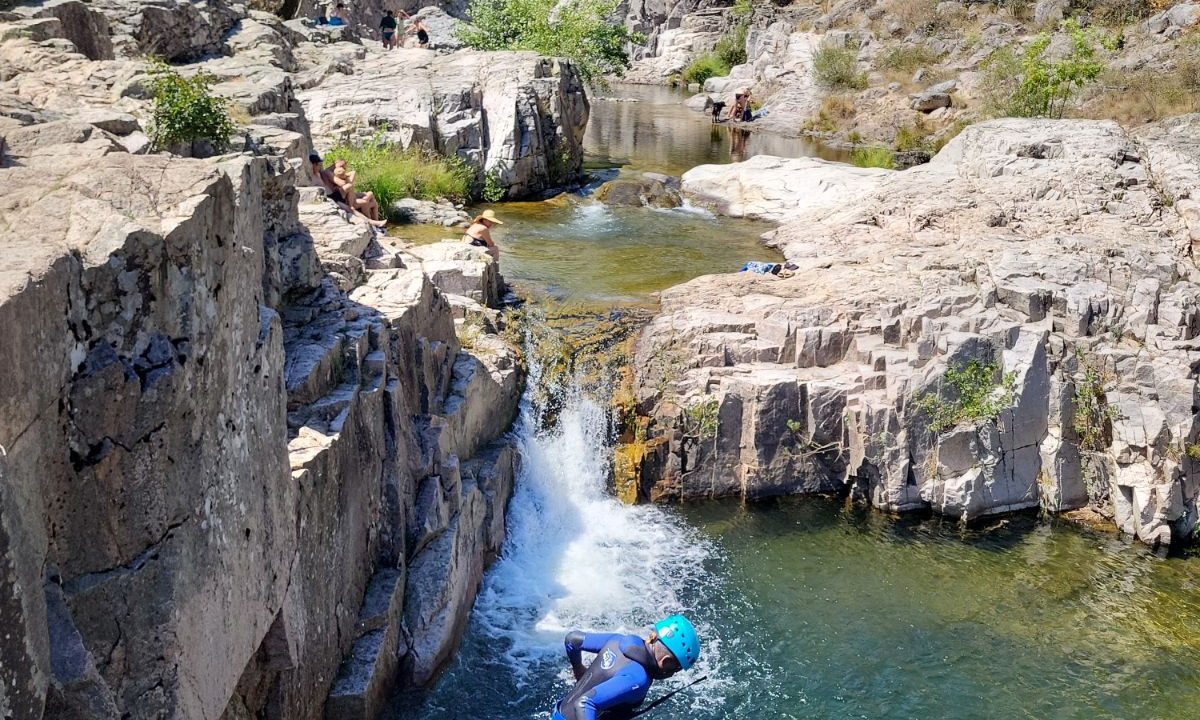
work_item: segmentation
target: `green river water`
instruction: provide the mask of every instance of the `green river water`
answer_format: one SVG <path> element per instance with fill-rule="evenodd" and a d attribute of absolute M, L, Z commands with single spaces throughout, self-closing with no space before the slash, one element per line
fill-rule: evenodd
<path fill-rule="evenodd" d="M 697 669 L 654 687 L 651 698 L 704 674 L 710 679 L 656 709 L 647 720 L 822 719 L 906 719 L 1173 720 L 1200 715 L 1200 557 L 1161 557 L 1119 538 L 1023 514 L 968 528 L 944 519 L 885 515 L 826 499 L 785 499 L 753 505 L 725 502 L 666 507 L 621 505 L 608 493 L 609 427 L 603 405 L 572 388 L 561 388 L 562 402 L 552 429 L 544 430 L 540 408 L 527 397 L 516 432 L 522 463 L 508 515 L 508 539 L 500 558 L 485 577 L 460 652 L 431 689 L 397 699 L 394 716 L 401 720 L 544 719 L 571 684 L 560 641 L 568 629 L 637 631 L 661 614 L 683 610 L 697 621 L 706 645 Z M 750 256 L 763 256 L 753 243 L 762 226 L 721 221 L 697 212 L 636 210 L 615 214 L 583 197 L 561 205 L 497 205 L 510 222 L 502 239 L 504 274 L 555 294 L 596 304 L 649 303 L 653 291 L 705 272 L 726 271 Z M 641 103 L 596 101 L 587 142 L 593 163 L 678 173 L 700 162 L 729 162 L 729 146 L 667 90 L 617 88 Z M 788 156 L 815 152 L 800 141 L 763 139 L 746 147 Z M 531 358 L 531 384 L 540 370 Z"/>

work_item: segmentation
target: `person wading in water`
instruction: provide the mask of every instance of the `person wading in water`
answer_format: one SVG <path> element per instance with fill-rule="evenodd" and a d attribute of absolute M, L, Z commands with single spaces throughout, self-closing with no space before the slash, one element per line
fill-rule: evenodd
<path fill-rule="evenodd" d="M 597 720 L 605 711 L 630 712 L 643 702 L 653 681 L 669 678 L 678 671 L 689 669 L 699 657 L 700 641 L 693 625 L 682 615 L 674 615 L 659 621 L 647 637 L 619 634 L 589 634 L 573 631 L 567 635 L 564 644 L 577 684 L 558 704 L 551 720 Z M 582 663 L 582 652 L 589 652 L 597 655 L 586 669 Z"/>

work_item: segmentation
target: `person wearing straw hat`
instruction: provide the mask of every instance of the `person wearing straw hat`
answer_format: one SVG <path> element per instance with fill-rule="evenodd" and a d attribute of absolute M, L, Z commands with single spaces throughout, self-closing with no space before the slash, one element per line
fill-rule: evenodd
<path fill-rule="evenodd" d="M 504 224 L 496 216 L 493 210 L 487 209 L 473 219 L 472 223 L 465 232 L 464 240 L 473 246 L 486 248 L 488 253 L 498 262 L 499 258 L 499 251 L 491 236 L 490 229 L 495 226 Z"/>

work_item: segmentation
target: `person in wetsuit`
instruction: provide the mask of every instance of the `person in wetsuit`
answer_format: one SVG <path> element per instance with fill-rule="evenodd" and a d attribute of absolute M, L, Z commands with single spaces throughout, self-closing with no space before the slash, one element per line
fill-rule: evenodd
<path fill-rule="evenodd" d="M 690 668 L 699 656 L 700 642 L 694 626 L 680 614 L 660 620 L 646 638 L 636 635 L 572 632 L 567 635 L 564 644 L 577 684 L 558 704 L 551 720 L 597 720 L 613 712 L 629 712 L 642 703 L 653 681 L 670 677 L 680 670 Z M 592 663 L 585 668 L 582 662 L 582 652 L 595 653 Z"/>

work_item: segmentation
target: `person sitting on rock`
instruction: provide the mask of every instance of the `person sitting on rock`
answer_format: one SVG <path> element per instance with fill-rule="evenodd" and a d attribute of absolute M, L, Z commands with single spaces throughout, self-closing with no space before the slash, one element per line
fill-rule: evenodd
<path fill-rule="evenodd" d="M 328 24 L 332 26 L 343 26 L 349 24 L 348 16 L 345 5 L 339 2 L 332 13 L 330 13 Z"/>
<path fill-rule="evenodd" d="M 398 24 L 393 11 L 388 10 L 385 16 L 380 23 L 382 46 L 385 50 L 389 50 L 397 46 L 397 42 L 395 37 L 398 26 Z"/>
<path fill-rule="evenodd" d="M 655 624 L 654 629 L 644 637 L 636 635 L 583 633 L 575 630 L 566 635 L 564 644 L 577 684 L 557 705 L 551 720 L 596 720 L 602 712 L 608 718 L 610 712 L 629 712 L 643 702 L 653 681 L 669 678 L 681 670 L 688 670 L 698 660 L 700 641 L 693 624 L 680 614 L 666 618 Z M 582 652 L 593 652 L 596 656 L 586 669 L 582 663 Z"/>
<path fill-rule="evenodd" d="M 407 29 L 407 34 L 416 34 L 419 48 L 427 48 L 430 41 L 430 37 L 426 26 L 420 18 L 416 18 L 412 24 Z"/>
<path fill-rule="evenodd" d="M 496 216 L 493 210 L 488 209 L 477 215 L 465 232 L 463 240 L 473 246 L 486 248 L 488 253 L 498 262 L 499 258 L 499 250 L 491 236 L 490 229 L 495 226 L 504 224 Z"/>
<path fill-rule="evenodd" d="M 374 224 L 381 226 L 387 223 L 381 216 L 381 210 L 373 192 L 357 192 L 354 184 L 357 173 L 349 168 L 346 160 L 340 159 L 334 161 L 333 180 L 342 192 L 343 197 L 350 206 L 360 211 Z"/>
<path fill-rule="evenodd" d="M 309 156 L 313 174 L 321 182 L 327 197 L 344 210 L 362 218 L 375 227 L 382 227 L 386 225 L 386 220 L 372 218 L 361 209 L 359 200 L 365 205 L 373 204 L 378 214 L 378 205 L 372 193 L 359 194 L 370 198 L 356 196 L 354 203 L 347 202 L 342 185 L 340 185 L 334 171 L 323 168 L 322 159 L 318 153 L 312 152 Z M 351 193 L 353 189 L 351 184 Z"/>

